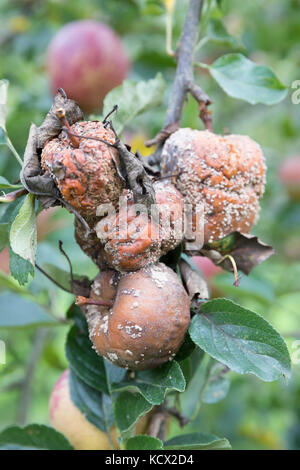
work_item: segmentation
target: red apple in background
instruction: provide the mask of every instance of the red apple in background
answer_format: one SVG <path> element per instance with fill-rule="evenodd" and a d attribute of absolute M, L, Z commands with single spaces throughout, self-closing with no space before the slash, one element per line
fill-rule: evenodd
<path fill-rule="evenodd" d="M 202 256 L 195 256 L 193 257 L 192 258 L 192 262 L 200 269 L 204 276 L 206 280 L 210 280 L 218 274 L 222 272 L 222 269 L 214 264 L 209 258 Z"/>
<path fill-rule="evenodd" d="M 48 67 L 52 91 L 54 95 L 59 87 L 65 90 L 69 98 L 74 99 L 85 112 L 92 112 L 100 109 L 104 98 L 109 91 L 122 83 L 129 70 L 129 59 L 117 34 L 107 25 L 94 20 L 83 20 L 69 23 L 60 29 L 53 38 L 48 50 Z"/>
<path fill-rule="evenodd" d="M 298 156 L 294 156 L 290 157 L 284 161 L 279 170 L 279 178 L 286 188 L 291 200 L 296 201 L 300 201 L 300 155 Z"/>

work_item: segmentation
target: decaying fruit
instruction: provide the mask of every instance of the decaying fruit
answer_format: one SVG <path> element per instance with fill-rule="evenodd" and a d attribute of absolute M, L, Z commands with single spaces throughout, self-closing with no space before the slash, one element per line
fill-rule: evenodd
<path fill-rule="evenodd" d="M 112 214 L 105 217 L 97 224 L 96 231 L 103 244 L 105 260 L 109 266 L 122 272 L 138 270 L 150 264 L 156 263 L 162 255 L 175 248 L 183 240 L 183 197 L 173 185 L 156 181 L 153 186 L 155 191 L 156 203 L 156 211 L 157 219 L 153 217 L 154 212 L 150 215 L 146 212 L 140 211 L 134 204 L 132 194 L 127 192 L 128 196 L 126 200 L 127 205 L 116 214 Z"/>
<path fill-rule="evenodd" d="M 57 381 L 52 390 L 49 403 L 50 421 L 52 426 L 58 431 L 65 435 L 73 447 L 77 450 L 111 450 L 110 440 L 114 449 L 119 449 L 119 443 L 117 437 L 117 430 L 115 426 L 111 427 L 108 438 L 107 433 L 102 431 L 86 419 L 84 415 L 75 405 L 72 400 L 70 395 L 69 376 L 69 370 L 65 370 Z M 141 434 L 146 433 L 152 412 L 151 411 L 137 420 L 135 434 Z"/>
<path fill-rule="evenodd" d="M 177 173 L 175 180 L 176 187 L 184 196 L 185 202 L 193 206 L 193 216 L 198 211 L 204 215 L 204 242 L 210 242 L 224 237 L 234 231 L 249 233 L 257 218 L 259 211 L 259 200 L 264 191 L 265 177 L 265 162 L 261 149 L 257 143 L 247 136 L 236 135 L 220 136 L 208 131 L 193 130 L 188 128 L 182 128 L 171 135 L 167 140 L 164 146 L 162 156 L 162 166 L 163 174 Z"/>
<path fill-rule="evenodd" d="M 182 343 L 190 321 L 190 302 L 187 294 L 173 271 L 161 263 L 144 268 L 136 272 L 121 274 L 115 271 L 102 271 L 95 279 L 92 287 L 89 302 L 101 301 L 112 306 L 98 305 L 87 305 L 82 307 L 87 317 L 90 335 L 95 349 L 99 354 L 104 356 L 115 365 L 133 370 L 142 370 L 156 367 L 173 359 Z"/>
<path fill-rule="evenodd" d="M 83 217 L 95 217 L 99 205 L 108 203 L 117 204 L 123 189 L 123 182 L 118 173 L 116 167 L 118 163 L 118 152 L 113 148 L 97 140 L 78 138 L 78 149 L 71 141 L 72 136 L 68 136 L 64 130 L 58 137 L 49 141 L 44 147 L 41 158 L 41 163 L 43 170 L 52 176 L 63 198 L 77 210 Z M 70 127 L 70 131 L 76 135 L 103 139 L 110 143 L 114 143 L 115 137 L 112 131 L 104 127 L 101 121 L 85 121 L 76 123 Z"/>

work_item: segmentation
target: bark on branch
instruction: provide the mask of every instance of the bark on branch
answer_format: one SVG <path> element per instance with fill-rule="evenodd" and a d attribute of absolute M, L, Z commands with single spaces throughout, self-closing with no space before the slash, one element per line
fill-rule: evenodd
<path fill-rule="evenodd" d="M 193 60 L 194 50 L 198 36 L 199 24 L 204 0 L 190 0 L 182 32 L 178 49 L 176 54 L 177 58 L 177 67 L 172 91 L 170 96 L 163 129 L 155 138 L 145 143 L 148 145 L 159 144 L 154 154 L 150 156 L 148 161 L 152 165 L 159 163 L 164 142 L 168 136 L 180 127 L 180 123 L 183 106 L 188 92 L 200 103 L 198 104 L 205 107 L 212 103 L 209 97 L 198 85 L 194 83 Z"/>

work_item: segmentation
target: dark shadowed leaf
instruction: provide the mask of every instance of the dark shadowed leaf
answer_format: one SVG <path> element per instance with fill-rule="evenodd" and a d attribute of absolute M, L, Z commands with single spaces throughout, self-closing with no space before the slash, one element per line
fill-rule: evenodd
<path fill-rule="evenodd" d="M 92 348 L 92 344 L 88 336 L 87 325 L 83 322 L 83 326 L 80 328 L 76 325 L 72 326 L 68 334 L 66 345 L 66 355 L 70 364 L 70 368 L 78 375 L 80 379 L 91 387 L 108 394 L 108 389 L 105 366 L 103 358 L 96 353 Z"/>
<path fill-rule="evenodd" d="M 0 433 L 0 449 L 3 450 L 73 450 L 73 448 L 63 435 L 52 428 L 43 425 L 33 424 L 22 428 L 16 426 L 10 427 Z"/>
<path fill-rule="evenodd" d="M 192 434 L 188 434 L 177 436 L 165 442 L 163 448 L 166 450 L 215 450 L 219 449 L 228 450 L 232 448 L 228 440 L 224 438 L 220 438 L 214 435 L 201 433 L 194 433 Z"/>
<path fill-rule="evenodd" d="M 0 223 L 0 251 L 2 251 L 8 243 L 9 239 L 9 234 L 8 230 L 9 228 L 8 224 L 4 223 Z"/>
<path fill-rule="evenodd" d="M 9 238 L 10 240 L 10 245 L 13 252 L 25 260 L 29 261 L 34 267 L 36 254 L 37 238 L 36 224 L 35 203 L 35 196 L 32 194 L 28 194 L 25 199 L 23 204 L 18 213 L 11 226 Z"/>
<path fill-rule="evenodd" d="M 185 388 L 185 380 L 181 369 L 176 360 L 165 364 L 155 369 L 136 372 L 134 380 L 128 378 L 117 384 L 113 384 L 112 391 L 117 391 L 127 389 L 134 389 L 139 391 L 148 402 L 154 405 L 158 405 L 162 403 L 166 394 L 167 390 L 176 390 L 180 392 L 183 392 Z"/>
<path fill-rule="evenodd" d="M 194 343 L 191 339 L 189 335 L 189 333 L 188 332 L 185 336 L 185 337 L 184 341 L 176 355 L 174 359 L 178 362 L 182 361 L 191 355 L 195 348 L 195 344 Z"/>
<path fill-rule="evenodd" d="M 114 412 L 117 426 L 121 432 L 127 431 L 136 423 L 139 418 L 151 410 L 152 406 L 149 402 L 145 400 L 143 396 L 138 393 L 135 393 L 127 391 L 122 391 L 124 392 L 119 393 L 114 404 Z"/>
<path fill-rule="evenodd" d="M 71 399 L 80 410 L 84 414 L 85 418 L 101 430 L 108 433 L 114 423 L 114 419 L 111 398 L 102 392 L 91 387 L 81 380 L 71 369 L 69 377 Z"/>
<path fill-rule="evenodd" d="M 206 302 L 201 306 L 200 313 L 193 317 L 189 330 L 191 337 L 196 344 L 214 358 L 240 374 L 252 373 L 264 381 L 274 381 L 282 376 L 290 377 L 290 359 L 286 344 L 279 334 L 267 321 L 257 314 L 226 299 L 219 299 Z"/>
<path fill-rule="evenodd" d="M 30 261 L 24 259 L 15 253 L 14 253 L 12 249 L 10 248 L 9 252 L 10 264 L 10 271 L 12 276 L 18 281 L 21 286 L 26 284 L 29 280 L 29 276 L 34 276 L 34 268 Z"/>
<path fill-rule="evenodd" d="M 163 444 L 161 440 L 154 437 L 143 435 L 139 435 L 134 437 L 127 440 L 126 445 L 126 450 L 156 450 L 163 449 Z"/>

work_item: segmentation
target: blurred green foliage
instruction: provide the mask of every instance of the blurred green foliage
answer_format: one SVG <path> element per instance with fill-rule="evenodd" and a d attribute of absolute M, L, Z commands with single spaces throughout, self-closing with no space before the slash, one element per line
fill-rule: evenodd
<path fill-rule="evenodd" d="M 40 124 L 51 103 L 47 70 L 47 47 L 55 32 L 66 23 L 77 19 L 93 18 L 107 23 L 120 34 L 132 60 L 131 78 L 138 80 L 152 78 L 161 71 L 167 83 L 166 103 L 175 69 L 175 61 L 165 53 L 165 16 L 162 2 L 146 0 L 88 0 L 81 2 L 74 0 L 2 0 L 0 6 L 0 77 L 10 80 L 7 127 L 9 136 L 21 156 L 24 151 L 30 123 Z M 212 111 L 215 131 L 247 134 L 262 144 L 268 165 L 267 186 L 262 205 L 261 217 L 253 232 L 265 242 L 275 245 L 277 254 L 254 270 L 249 278 L 243 277 L 239 289 L 232 286 L 233 280 L 229 274 L 223 274 L 214 281 L 213 293 L 241 302 L 244 307 L 257 311 L 273 324 L 286 338 L 291 354 L 296 353 L 292 343 L 299 338 L 300 298 L 300 203 L 292 203 L 277 176 L 278 168 L 286 157 L 299 153 L 300 139 L 300 105 L 292 104 L 290 93 L 285 101 L 275 106 L 252 105 L 228 97 L 210 77 L 206 70 L 196 68 L 196 79 L 213 99 Z M 49 423 L 47 405 L 51 388 L 61 372 L 67 367 L 64 345 L 68 325 L 63 318 L 74 297 L 58 289 L 38 272 L 29 287 L 29 293 L 52 315 L 61 320 L 61 326 L 53 328 L 0 330 L 0 339 L 5 341 L 7 354 L 6 365 L 0 365 L 0 429 L 15 423 Z M 235 448 L 261 449 L 300 448 L 300 364 L 293 364 L 293 377 L 289 383 L 260 383 L 255 377 L 230 375 L 232 382 L 227 398 L 217 404 L 202 404 L 196 419 L 182 430 L 173 421 L 169 437 L 184 432 L 206 432 L 226 436 Z M 213 10 L 214 18 L 222 20 L 229 34 L 236 38 L 232 43 L 232 49 L 217 42 L 207 42 L 197 52 L 197 62 L 211 63 L 223 53 L 242 52 L 258 64 L 269 65 L 287 87 L 300 77 L 300 0 L 270 0 L 243 2 L 236 0 L 217 1 L 219 7 Z M 92 276 L 97 272 L 92 263 L 78 248 L 73 237 L 73 217 L 64 210 L 49 213 L 40 224 L 39 265 L 50 261 L 63 269 L 68 269 L 66 261 L 58 250 L 58 240 L 63 240 L 65 249 L 72 260 L 75 272 Z M 155 136 L 164 121 L 165 105 L 133 121 L 125 131 L 124 137 L 130 140 Z M 19 166 L 6 146 L 0 146 L 0 173 L 12 182 L 18 180 Z M 203 127 L 198 117 L 197 104 L 189 98 L 184 111 L 182 125 L 197 128 Z M 174 48 L 180 33 L 187 1 L 179 0 L 177 4 L 174 20 L 173 41 Z M 0 290 L 18 289 L 14 282 L 0 275 Z M 7 271 L 7 255 L 5 251 L 0 254 L 1 269 Z M 207 19 L 204 11 L 201 28 L 206 27 Z M 31 384 L 26 380 L 35 365 Z"/>

